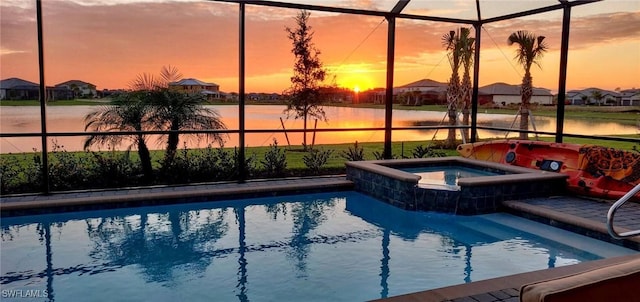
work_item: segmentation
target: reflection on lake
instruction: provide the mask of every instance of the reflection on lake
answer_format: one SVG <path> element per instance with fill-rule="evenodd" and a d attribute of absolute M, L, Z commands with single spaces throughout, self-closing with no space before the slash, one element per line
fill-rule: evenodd
<path fill-rule="evenodd" d="M 317 128 L 351 128 L 384 127 L 384 109 L 338 107 L 324 107 L 329 122 L 318 121 Z M 274 105 L 248 105 L 245 110 L 246 122 L 245 129 L 282 129 L 280 118 L 284 119 L 285 129 L 303 129 L 302 120 L 287 119 L 283 111 L 286 106 Z M 24 106 L 11 107 L 5 106 L 0 111 L 0 126 L 2 133 L 19 133 L 40 132 L 40 107 Z M 97 107 L 91 106 L 47 106 L 47 132 L 84 132 L 84 116 Z M 592 135 L 609 135 L 638 134 L 638 127 L 607 121 L 565 119 L 564 133 Z M 419 125 L 446 125 L 445 112 L 401 110 L 393 110 L 393 127 L 403 127 Z M 316 132 L 315 143 L 320 144 L 364 142 L 380 142 L 384 140 L 384 131 L 352 131 L 348 132 Z M 26 138 L 0 138 L 0 153 L 30 152 L 34 149 L 41 149 L 41 137 L 28 137 Z M 392 132 L 393 141 L 418 141 L 431 140 L 436 133 L 436 139 L 445 139 L 448 130 L 404 130 Z M 287 143 L 284 133 L 259 133 L 246 135 L 245 141 L 248 146 L 267 146 L 276 138 L 281 146 Z M 514 121 L 514 115 L 494 114 L 478 114 L 478 125 L 509 128 Z M 234 105 L 210 106 L 218 111 L 229 129 L 238 129 L 238 107 Z M 55 137 L 56 142 L 68 151 L 81 151 L 85 137 Z M 534 117 L 538 131 L 555 132 L 556 119 L 549 117 Z M 504 137 L 506 132 L 478 130 L 480 138 L 495 137 Z M 288 138 L 292 145 L 299 145 L 302 141 L 302 133 L 288 133 Z M 207 146 L 210 142 L 191 139 L 186 145 L 191 148 Z M 238 134 L 230 134 L 225 146 L 238 146 Z M 152 149 L 162 149 L 165 145 L 155 137 L 148 143 Z M 308 133 L 308 141 L 312 141 L 312 134 Z M 518 133 L 510 133 L 509 137 L 516 137 Z M 308 127 L 313 128 L 313 120 Z"/>

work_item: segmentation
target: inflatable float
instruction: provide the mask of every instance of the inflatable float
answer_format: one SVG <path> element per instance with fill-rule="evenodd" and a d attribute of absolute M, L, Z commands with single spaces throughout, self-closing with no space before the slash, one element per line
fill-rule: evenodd
<path fill-rule="evenodd" d="M 640 153 L 593 145 L 588 145 L 522 140 L 504 139 L 458 145 L 457 150 L 462 157 L 489 161 L 566 174 L 569 176 L 567 185 L 569 190 L 577 194 L 606 199 L 619 199 L 636 185 L 640 183 Z M 640 201 L 640 195 L 636 195 L 633 200 Z"/>

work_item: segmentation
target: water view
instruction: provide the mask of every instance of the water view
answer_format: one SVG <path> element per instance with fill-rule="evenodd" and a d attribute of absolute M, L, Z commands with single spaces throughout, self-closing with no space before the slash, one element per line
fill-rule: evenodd
<path fill-rule="evenodd" d="M 325 107 L 328 122 L 318 121 L 317 128 L 349 128 L 384 127 L 384 109 L 341 107 Z M 247 105 L 246 110 L 246 129 L 284 129 L 280 120 L 282 118 L 285 129 L 303 129 L 302 120 L 288 119 L 284 112 L 285 106 L 277 105 Z M 0 121 L 3 133 L 40 133 L 40 107 L 28 106 L 4 107 L 0 110 Z M 47 108 L 47 132 L 84 132 L 84 116 L 97 107 L 91 106 L 53 106 Z M 582 119 L 565 119 L 564 132 L 573 134 L 608 135 L 638 134 L 637 127 L 609 121 L 598 121 Z M 393 127 L 406 127 L 420 125 L 438 126 L 447 124 L 444 112 L 401 110 L 393 110 Z M 318 132 L 315 136 L 315 144 L 322 144 L 364 142 L 380 142 L 384 140 L 384 131 L 351 131 L 335 133 L 327 132 Z M 26 138 L 1 138 L 0 143 L 0 153 L 30 152 L 41 149 L 41 137 L 28 137 Z M 447 130 L 400 130 L 392 132 L 393 141 L 427 141 L 433 138 L 446 139 Z M 268 146 L 276 138 L 280 146 L 287 145 L 287 138 L 284 133 L 252 133 L 245 136 L 247 146 Z M 513 115 L 499 114 L 478 114 L 478 125 L 509 128 L 514 124 L 515 111 Z M 206 106 L 216 109 L 229 129 L 238 129 L 238 107 L 234 105 Z M 81 151 L 86 137 L 51 137 L 49 147 L 52 140 L 68 151 Z M 537 131 L 555 132 L 556 118 L 535 116 Z M 498 137 L 503 139 L 507 133 L 503 131 L 478 130 L 480 138 Z M 287 133 L 291 145 L 299 145 L 302 141 L 302 133 Z M 185 141 L 188 148 L 205 147 L 212 142 L 193 140 Z M 229 147 L 238 146 L 238 134 L 230 134 L 227 138 L 225 146 Z M 154 149 L 163 149 L 164 145 L 156 140 L 151 140 L 150 147 Z M 509 137 L 516 137 L 518 133 L 508 133 Z M 315 122 L 311 121 L 308 128 L 313 128 Z M 308 138 L 310 143 L 313 137 L 310 132 Z M 109 147 L 105 146 L 101 150 L 105 150 Z"/>

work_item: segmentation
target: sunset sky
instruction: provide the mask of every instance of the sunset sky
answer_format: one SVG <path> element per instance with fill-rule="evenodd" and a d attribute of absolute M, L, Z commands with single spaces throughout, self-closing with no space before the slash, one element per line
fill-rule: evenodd
<path fill-rule="evenodd" d="M 124 0 L 44 0 L 43 6 L 46 85 L 53 85 L 72 79 L 87 81 L 102 89 L 126 88 L 138 74 L 147 73 L 157 74 L 163 65 L 176 66 L 185 76 L 219 84 L 223 92 L 238 92 L 238 4 L 202 1 Z M 572 15 L 567 86 L 568 90 L 594 87 L 612 90 L 617 89 L 640 88 L 640 0 L 608 0 L 573 8 Z M 328 82 L 334 81 L 339 86 L 363 90 L 385 86 L 387 24 L 384 18 L 325 13 L 311 11 L 310 24 L 315 32 L 313 41 L 321 53 L 320 57 L 330 74 Z M 562 10 L 543 14 L 485 25 L 482 34 L 480 69 L 480 85 L 498 82 L 520 84 L 523 72 L 513 59 L 515 46 L 509 47 L 506 41 L 510 33 L 522 29 L 546 36 L 550 49 L 541 62 L 541 69 L 534 65 L 532 72 L 534 86 L 557 90 Z M 246 52 L 247 92 L 281 92 L 289 87 L 294 57 L 285 30 L 286 26 L 293 27 L 296 10 L 247 5 L 246 18 Z M 425 78 L 446 82 L 451 73 L 441 42 L 441 36 L 463 25 L 398 19 L 396 30 L 395 87 Z M 38 82 L 38 69 L 35 0 L 1 0 L 0 5 L 0 78 L 17 77 Z M 467 19 L 475 19 L 475 0 L 439 1 L 413 0 L 403 13 Z M 481 0 L 482 17 L 487 18 L 558 3 L 551 0 L 506 1 Z M 293 0 L 292 2 L 389 11 L 397 1 L 380 0 Z"/>

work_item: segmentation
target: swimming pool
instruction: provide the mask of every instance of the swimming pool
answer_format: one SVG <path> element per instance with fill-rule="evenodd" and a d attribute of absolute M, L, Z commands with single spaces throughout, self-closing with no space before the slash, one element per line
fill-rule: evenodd
<path fill-rule="evenodd" d="M 500 175 L 500 174 L 490 171 L 461 166 L 429 166 L 425 167 L 417 167 L 399 168 L 399 170 L 417 175 L 421 177 L 418 182 L 418 186 L 429 187 L 447 188 L 451 190 L 459 190 L 458 180 L 465 178 Z"/>
<path fill-rule="evenodd" d="M 356 192 L 348 191 L 228 201 L 18 217 L 1 219 L 2 228 L 0 281 L 4 301 L 11 301 L 9 295 L 31 293 L 41 295 L 39 300 L 78 301 L 90 296 L 93 301 L 359 301 L 396 295 L 607 257 L 635 253 L 630 250 L 505 214 L 462 216 L 434 213 L 404 211 Z"/>

